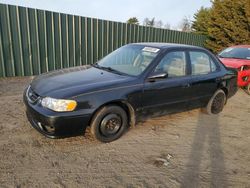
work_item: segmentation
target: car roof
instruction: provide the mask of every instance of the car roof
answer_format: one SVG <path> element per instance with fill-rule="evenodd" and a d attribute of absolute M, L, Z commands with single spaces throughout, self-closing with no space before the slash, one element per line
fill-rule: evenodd
<path fill-rule="evenodd" d="M 173 43 L 161 43 L 147 42 L 143 42 L 141 43 L 132 43 L 132 45 L 141 45 L 150 47 L 161 48 L 159 49 L 173 48 L 180 47 L 180 48 L 182 47 L 196 49 L 204 49 L 204 48 L 196 46 L 183 44 Z"/>

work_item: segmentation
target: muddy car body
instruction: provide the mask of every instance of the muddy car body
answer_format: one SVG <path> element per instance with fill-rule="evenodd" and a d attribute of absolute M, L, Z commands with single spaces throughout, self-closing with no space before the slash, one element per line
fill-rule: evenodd
<path fill-rule="evenodd" d="M 96 138 L 103 142 L 110 142 L 120 137 L 130 125 L 134 125 L 140 118 L 151 116 L 177 112 L 195 108 L 206 108 L 207 112 L 211 114 L 216 114 L 222 111 L 222 109 L 227 99 L 235 94 L 237 90 L 236 80 L 238 75 L 233 71 L 228 69 L 212 54 L 203 48 L 185 45 L 154 43 L 141 43 L 123 46 L 95 64 L 91 65 L 59 70 L 43 74 L 35 78 L 24 92 L 24 99 L 27 109 L 27 116 L 33 127 L 46 136 L 52 138 L 62 137 L 83 132 L 89 124 L 91 127 L 91 131 Z"/>

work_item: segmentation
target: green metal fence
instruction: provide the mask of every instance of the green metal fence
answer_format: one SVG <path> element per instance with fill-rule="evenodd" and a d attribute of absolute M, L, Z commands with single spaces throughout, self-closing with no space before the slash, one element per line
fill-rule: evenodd
<path fill-rule="evenodd" d="M 107 54 L 121 46 L 128 43 L 139 42 L 165 42 L 189 44 L 203 46 L 204 42 L 206 38 L 201 35 L 170 30 L 129 24 L 76 16 L 53 12 L 22 7 L 10 5 L 0 4 L 0 77 L 37 75 L 38 74 L 52 70 L 68 67 L 76 66 L 93 63 Z"/>

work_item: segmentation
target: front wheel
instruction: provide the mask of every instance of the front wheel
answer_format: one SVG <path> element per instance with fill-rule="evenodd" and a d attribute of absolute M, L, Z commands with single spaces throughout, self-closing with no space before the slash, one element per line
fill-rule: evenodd
<path fill-rule="evenodd" d="M 220 89 L 216 91 L 209 101 L 205 109 L 204 109 L 206 113 L 211 115 L 212 114 L 219 114 L 223 109 L 226 102 L 226 96 L 224 91 Z"/>
<path fill-rule="evenodd" d="M 95 114 L 91 123 L 91 132 L 97 140 L 101 141 L 102 142 L 110 142 L 115 140 L 121 137 L 122 135 L 128 127 L 128 118 L 127 114 L 122 108 L 118 106 L 113 105 L 111 106 L 105 106 L 103 107 Z"/>

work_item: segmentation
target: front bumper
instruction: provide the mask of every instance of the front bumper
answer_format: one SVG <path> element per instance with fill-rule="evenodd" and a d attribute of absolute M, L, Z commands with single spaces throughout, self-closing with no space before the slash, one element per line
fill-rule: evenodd
<path fill-rule="evenodd" d="M 50 138 L 57 138 L 68 137 L 70 136 L 83 134 L 86 128 L 89 124 L 91 116 L 91 114 L 83 114 L 82 111 L 76 112 L 77 111 L 71 112 L 67 112 L 63 113 L 59 112 L 54 112 L 41 106 L 42 105 L 38 102 L 35 104 L 31 104 L 28 100 L 26 95 L 26 91 L 25 90 L 23 98 L 26 108 L 26 114 L 29 121 L 34 128 L 42 134 Z"/>

